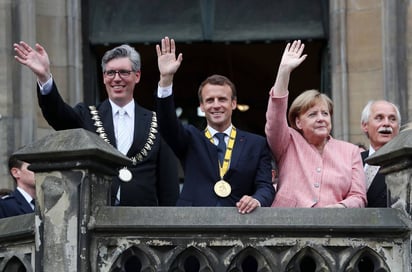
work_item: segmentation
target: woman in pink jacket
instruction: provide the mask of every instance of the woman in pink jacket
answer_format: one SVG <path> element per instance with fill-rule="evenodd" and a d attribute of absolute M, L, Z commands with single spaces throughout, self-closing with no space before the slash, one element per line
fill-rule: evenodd
<path fill-rule="evenodd" d="M 350 143 L 334 139 L 330 134 L 332 127 L 331 122 L 333 111 L 333 104 L 329 97 L 315 90 L 305 91 L 293 101 L 288 114 L 289 126 L 286 117 L 288 102 L 288 85 L 291 72 L 303 62 L 307 55 L 302 55 L 304 46 L 299 40 L 287 45 L 282 57 L 275 83 L 271 89 L 266 116 L 267 120 L 265 130 L 269 145 L 278 164 L 279 170 L 279 181 L 277 185 L 277 193 L 272 207 L 325 207 L 344 208 L 365 207 L 366 199 L 365 178 L 359 148 Z"/>

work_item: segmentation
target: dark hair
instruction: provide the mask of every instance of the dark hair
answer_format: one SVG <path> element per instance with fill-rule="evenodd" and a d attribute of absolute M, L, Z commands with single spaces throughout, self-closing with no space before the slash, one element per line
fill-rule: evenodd
<path fill-rule="evenodd" d="M 210 76 L 203 81 L 200 85 L 198 91 L 198 98 L 200 103 L 202 103 L 202 90 L 205 85 L 209 84 L 213 85 L 217 85 L 222 86 L 227 85 L 231 88 L 232 92 L 232 97 L 231 95 L 232 100 L 236 100 L 237 97 L 236 90 L 235 86 L 232 81 L 230 81 L 227 77 L 220 75 L 215 75 L 217 74 Z"/>
<path fill-rule="evenodd" d="M 9 169 L 9 173 L 13 179 L 14 180 L 16 181 L 15 177 L 12 175 L 11 170 L 12 168 L 16 168 L 21 169 L 24 163 L 25 162 L 17 159 L 15 158 L 17 157 L 12 156 L 9 158 L 8 165 Z"/>
<path fill-rule="evenodd" d="M 16 168 L 21 169 L 21 168 L 24 163 L 25 162 L 17 159 L 15 158 L 17 157 L 11 156 L 8 161 L 8 167 L 10 171 L 12 168 Z"/>

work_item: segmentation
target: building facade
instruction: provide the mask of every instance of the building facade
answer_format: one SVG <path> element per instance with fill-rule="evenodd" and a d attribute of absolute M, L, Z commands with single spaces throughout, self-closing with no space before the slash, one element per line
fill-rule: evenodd
<path fill-rule="evenodd" d="M 297 38 L 303 39 L 314 56 L 312 65 L 292 80 L 297 93 L 303 88 L 314 86 L 329 94 L 335 103 L 333 126 L 334 137 L 356 143 L 367 143 L 360 129 L 360 112 L 369 99 L 388 99 L 400 106 L 403 124 L 409 121 L 412 109 L 409 87 L 412 81 L 412 4 L 410 0 L 320 0 L 315 3 L 301 0 L 287 1 L 264 1 L 258 6 L 255 1 L 228 1 L 183 1 L 166 6 L 160 1 L 144 1 L 122 1 L 113 5 L 112 1 L 54 0 L 53 4 L 45 0 L 0 0 L 0 58 L 3 64 L 0 69 L 0 187 L 13 187 L 7 168 L 7 157 L 18 149 L 48 134 L 53 131 L 43 118 L 37 104 L 36 80 L 32 73 L 14 60 L 13 43 L 23 40 L 32 45 L 38 42 L 45 46 L 52 62 L 52 74 L 58 83 L 60 92 L 69 104 L 73 105 L 84 100 L 95 104 L 104 98 L 99 79 L 99 60 L 103 50 L 116 44 L 129 43 L 138 46 L 148 71 L 143 78 L 151 82 L 143 88 L 150 90 L 142 93 L 143 103 L 150 107 L 152 91 L 156 83 L 154 43 L 166 35 L 174 37 L 180 44 L 185 51 L 185 65 L 202 75 L 191 74 L 183 80 L 194 79 L 192 88 L 196 88 L 206 69 L 228 72 L 238 87 L 258 85 L 262 90 L 245 99 L 245 103 L 259 105 L 254 115 L 243 117 L 245 127 L 257 118 L 260 124 L 264 123 L 265 100 L 276 71 L 277 61 L 286 41 Z M 201 49 L 211 53 L 205 57 L 213 60 L 214 65 L 197 60 L 195 56 L 203 54 L 194 52 Z M 267 57 L 257 54 L 261 50 L 265 52 L 276 52 L 276 56 L 258 69 Z M 262 78 L 254 78 L 253 70 L 259 70 Z M 248 82 L 243 81 L 245 72 L 252 75 Z M 215 56 L 219 50 L 227 53 L 223 57 Z M 179 15 L 194 21 L 189 25 Z M 225 17 L 239 19 L 234 21 L 221 21 Z M 261 125 L 251 130 L 263 132 Z M 299 86 L 301 81 L 309 82 L 306 86 Z M 188 100 L 190 104 L 196 104 L 197 100 Z M 126 35 L 135 30 L 135 35 Z M 254 63 L 254 55 L 259 59 Z"/>

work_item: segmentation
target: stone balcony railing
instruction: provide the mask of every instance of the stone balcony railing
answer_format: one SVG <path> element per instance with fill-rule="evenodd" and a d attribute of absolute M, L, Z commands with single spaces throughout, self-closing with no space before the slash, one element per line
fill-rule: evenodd
<path fill-rule="evenodd" d="M 386 173 L 392 209 L 299 209 L 261 208 L 248 215 L 239 214 L 235 208 L 211 207 L 108 207 L 111 176 L 116 174 L 115 168 L 131 162 L 94 134 L 79 129 L 54 133 L 17 152 L 15 156 L 31 163 L 31 167 L 36 173 L 36 213 L 13 217 L 0 220 L 0 271 L 153 271 L 358 271 L 411 271 L 411 193 L 410 186 L 411 166 L 410 131 L 405 131 L 370 158 L 370 163 L 382 165 L 381 172 Z"/>

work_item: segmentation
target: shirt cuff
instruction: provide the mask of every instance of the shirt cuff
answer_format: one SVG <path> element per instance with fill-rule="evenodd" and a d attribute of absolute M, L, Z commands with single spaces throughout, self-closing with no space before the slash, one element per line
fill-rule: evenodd
<path fill-rule="evenodd" d="M 169 85 L 171 86 L 162 87 L 158 86 L 157 94 L 158 98 L 164 98 L 168 97 L 172 95 L 172 86 L 174 85 Z"/>
<path fill-rule="evenodd" d="M 40 90 L 40 93 L 43 95 L 47 95 L 51 92 L 53 81 L 52 75 L 50 75 L 50 77 L 47 82 L 42 85 L 40 82 L 40 81 L 37 80 L 38 85 Z"/>

